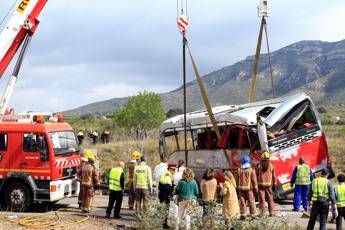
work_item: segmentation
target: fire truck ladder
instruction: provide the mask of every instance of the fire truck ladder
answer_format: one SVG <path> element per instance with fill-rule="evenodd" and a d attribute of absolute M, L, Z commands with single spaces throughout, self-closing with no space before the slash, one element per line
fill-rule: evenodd
<path fill-rule="evenodd" d="M 20 52 L 13 71 L 11 77 L 10 77 L 0 101 L 0 115 L 3 115 L 7 113 L 7 108 L 9 100 L 10 99 L 17 81 L 18 79 L 18 75 L 23 62 L 24 57 L 29 46 L 32 36 L 33 35 L 28 34 L 25 38 L 23 45 Z"/>
<path fill-rule="evenodd" d="M 260 56 L 262 41 L 263 31 L 265 31 L 267 50 L 269 66 L 270 76 L 271 79 L 272 95 L 274 99 L 276 95 L 274 86 L 273 73 L 271 61 L 271 58 L 269 42 L 267 28 L 267 24 L 266 19 L 270 14 L 270 9 L 267 0 L 260 0 L 260 3 L 258 7 L 258 16 L 261 17 L 261 22 L 259 34 L 257 42 L 255 57 L 253 67 L 252 78 L 251 82 L 249 96 L 249 100 L 248 98 L 249 103 L 253 102 L 254 100 L 255 87 L 257 75 Z"/>

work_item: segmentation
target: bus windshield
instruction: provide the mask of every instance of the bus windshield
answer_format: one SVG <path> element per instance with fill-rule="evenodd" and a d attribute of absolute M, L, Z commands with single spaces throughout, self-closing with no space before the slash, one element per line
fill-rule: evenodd
<path fill-rule="evenodd" d="M 73 132 L 74 131 L 58 131 L 56 132 L 50 132 L 49 134 L 51 142 L 53 146 L 54 153 L 56 156 L 59 155 L 63 155 L 68 154 L 75 153 L 79 151 L 79 146 L 78 146 L 76 138 Z"/>

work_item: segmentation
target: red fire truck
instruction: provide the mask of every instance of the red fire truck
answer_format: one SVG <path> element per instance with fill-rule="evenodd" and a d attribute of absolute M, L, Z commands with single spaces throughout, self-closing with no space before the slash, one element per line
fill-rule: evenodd
<path fill-rule="evenodd" d="M 0 194 L 3 199 L 0 200 L 1 206 L 6 206 L 9 210 L 18 211 L 24 211 L 28 209 L 33 202 L 52 202 L 78 194 L 79 187 L 76 178 L 76 174 L 77 168 L 80 163 L 79 146 L 72 128 L 69 124 L 61 121 L 61 117 L 50 119 L 57 122 L 45 122 L 46 114 L 34 115 L 32 113 L 19 115 L 3 115 L 14 110 L 8 110 L 7 106 L 17 80 L 19 71 L 26 51 L 31 39 L 39 24 L 38 17 L 43 8 L 48 0 L 21 0 L 12 10 L 0 34 L 0 78 L 21 46 L 22 46 L 12 75 L 9 79 L 0 102 Z"/>
<path fill-rule="evenodd" d="M 52 202 L 75 195 L 79 194 L 79 187 L 76 178 L 77 168 L 80 162 L 79 148 L 76 137 L 71 126 L 67 123 L 59 121 L 57 122 L 45 122 L 43 116 L 37 115 L 32 122 L 22 122 L 16 117 L 16 121 L 6 121 L 6 116 L 2 117 L 3 122 L 0 122 L 0 192 L 2 199 L 4 205 L 11 210 L 18 211 L 23 211 L 28 209 L 33 202 Z M 9 120 L 13 120 L 14 114 Z"/>
<path fill-rule="evenodd" d="M 241 164 L 241 159 L 244 154 L 250 154 L 253 168 L 259 162 L 262 150 L 268 150 L 271 154 L 270 158 L 276 169 L 278 180 L 278 184 L 275 191 L 277 196 L 282 198 L 293 190 L 289 184 L 294 167 L 298 164 L 299 157 L 303 157 L 305 161 L 315 172 L 319 172 L 324 168 L 332 168 L 326 140 L 317 111 L 310 97 L 302 93 L 289 97 L 240 105 L 229 105 L 219 106 L 212 109 L 222 135 L 219 141 L 214 131 L 210 120 L 207 111 L 195 111 L 187 114 L 187 130 L 188 134 L 187 153 L 183 147 L 183 142 L 184 129 L 183 114 L 166 120 L 161 126 L 160 149 L 161 157 L 168 157 L 170 162 L 175 164 L 182 158 L 195 172 L 198 181 L 207 167 L 217 169 L 220 181 L 223 170 L 230 169 L 235 173 Z M 230 166 L 224 154 L 224 150 L 231 160 Z"/>

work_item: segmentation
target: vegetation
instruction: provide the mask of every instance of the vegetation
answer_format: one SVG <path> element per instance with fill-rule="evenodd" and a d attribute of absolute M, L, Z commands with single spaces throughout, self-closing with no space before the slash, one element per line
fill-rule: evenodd
<path fill-rule="evenodd" d="M 161 100 L 159 95 L 152 92 L 143 91 L 139 93 L 139 95 L 129 98 L 126 106 L 122 109 L 115 110 L 113 115 L 114 117 L 115 123 L 129 131 L 133 134 L 134 133 L 137 138 L 142 137 L 143 133 L 146 137 L 146 132 L 151 129 L 156 128 L 164 121 L 165 117 L 163 108 L 161 104 Z"/>

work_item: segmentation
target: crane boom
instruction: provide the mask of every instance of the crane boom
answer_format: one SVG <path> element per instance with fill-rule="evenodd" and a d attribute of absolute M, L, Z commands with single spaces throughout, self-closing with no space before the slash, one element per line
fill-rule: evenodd
<path fill-rule="evenodd" d="M 48 0 L 21 0 L 12 14 L 5 27 L 0 34 L 0 79 L 14 56 L 23 42 L 28 35 L 32 35 L 36 30 L 39 23 L 38 17 L 43 8 Z"/>

